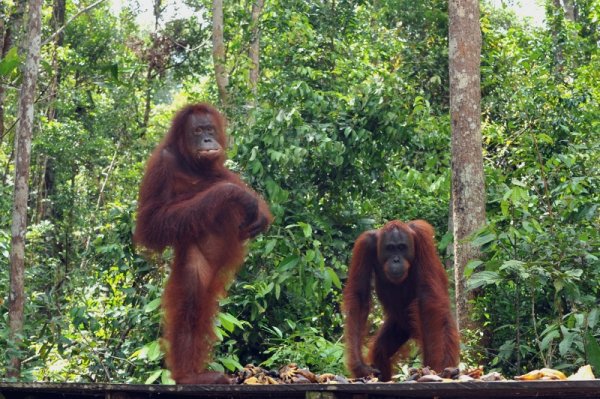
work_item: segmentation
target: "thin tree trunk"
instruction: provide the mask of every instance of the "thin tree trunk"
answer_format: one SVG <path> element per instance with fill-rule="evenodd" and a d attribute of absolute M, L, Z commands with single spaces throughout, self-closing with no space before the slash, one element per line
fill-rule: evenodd
<path fill-rule="evenodd" d="M 15 12 L 11 14 L 6 24 L 3 23 L 4 27 L 0 31 L 2 35 L 0 42 L 0 58 L 4 58 L 13 45 L 14 40 L 20 33 L 23 22 L 24 11 L 26 4 L 26 0 L 18 0 Z M 5 128 L 5 119 L 4 104 L 6 99 L 5 78 L 0 78 L 0 141 L 4 138 L 6 133 Z"/>
<path fill-rule="evenodd" d="M 259 18 L 264 4 L 264 0 L 255 0 L 252 5 L 251 24 L 251 41 L 249 49 L 249 56 L 252 65 L 249 74 L 250 87 L 252 95 L 252 105 L 255 106 L 256 102 L 257 88 L 259 76 L 260 41 L 260 37 Z"/>
<path fill-rule="evenodd" d="M 145 136 L 148 127 L 151 109 L 152 97 L 153 66 L 149 61 L 146 77 L 146 82 L 147 86 L 145 94 L 144 107 L 144 111 L 142 123 L 142 137 Z"/>
<path fill-rule="evenodd" d="M 5 24 L 4 19 L 0 17 L 0 59 L 4 59 L 8 51 L 9 47 L 11 32 L 9 25 Z M 6 96 L 6 92 L 4 86 L 4 77 L 0 77 L 0 144 L 4 136 L 4 103 Z M 4 5 L 2 5 L 0 9 L 0 14 L 3 11 Z"/>
<path fill-rule="evenodd" d="M 469 294 L 466 290 L 464 270 L 469 261 L 479 256 L 478 251 L 469 243 L 469 236 L 485 224 L 485 184 L 484 180 L 481 131 L 480 84 L 481 35 L 479 21 L 480 13 L 478 0 L 449 0 L 449 63 L 450 85 L 450 110 L 452 134 L 452 212 L 453 216 L 455 288 L 457 320 L 460 329 L 473 327 L 470 316 Z"/>
<path fill-rule="evenodd" d="M 448 233 L 454 234 L 453 212 L 452 213 L 453 205 L 453 197 L 451 191 L 448 209 Z M 446 256 L 447 258 L 444 264 L 447 269 L 450 270 L 453 268 L 454 250 L 453 244 L 446 247 Z"/>
<path fill-rule="evenodd" d="M 566 19 L 573 22 L 576 20 L 576 16 L 574 0 L 563 0 L 565 15 Z"/>
<path fill-rule="evenodd" d="M 27 212 L 28 186 L 34 113 L 34 102 L 40 57 L 41 33 L 41 14 L 42 0 L 29 0 L 29 21 L 27 33 L 27 54 L 23 70 L 23 79 L 20 93 L 18 114 L 19 122 L 15 139 L 15 180 L 10 261 L 11 266 L 10 277 L 9 308 L 9 339 L 16 348 L 20 347 L 24 316 L 24 277 L 25 235 L 27 227 Z M 20 354 L 16 353 L 9 358 L 8 375 L 12 377 L 20 376 L 21 362 Z"/>
<path fill-rule="evenodd" d="M 554 50 L 555 76 L 560 79 L 564 68 L 563 39 L 561 35 L 564 29 L 564 12 L 560 0 L 551 0 L 553 1 L 548 1 L 546 9 L 547 19 L 550 26 Z"/>
<path fill-rule="evenodd" d="M 42 47 L 49 43 L 55 39 L 57 35 L 62 35 L 66 27 L 73 21 L 81 15 L 89 11 L 105 1 L 106 0 L 98 0 L 92 4 L 91 4 L 80 10 L 74 15 L 61 27 L 46 39 L 41 45 Z"/>
<path fill-rule="evenodd" d="M 152 102 L 154 90 L 153 85 L 154 78 L 160 75 L 160 68 L 152 57 L 150 55 L 147 59 L 148 67 L 146 75 L 146 88 L 145 95 L 141 137 L 145 136 L 149 124 L 149 120 L 152 108 Z M 160 36 L 158 31 L 160 26 L 161 15 L 164 10 L 162 0 L 153 0 L 154 30 L 151 35 L 152 44 L 148 50 L 149 54 L 159 47 Z"/>
<path fill-rule="evenodd" d="M 228 103 L 228 95 L 227 88 L 229 83 L 225 63 L 226 62 L 223 29 L 223 0 L 213 0 L 213 7 L 212 11 L 213 15 L 212 40 L 213 44 L 213 58 L 216 82 L 222 107 L 226 110 Z"/>
<path fill-rule="evenodd" d="M 52 66 L 53 74 L 51 82 L 47 101 L 48 105 L 46 113 L 49 122 L 53 121 L 56 117 L 56 108 L 55 103 L 57 99 L 62 73 L 58 56 L 58 49 L 63 46 L 64 40 L 64 31 L 59 29 L 65 24 L 66 0 L 54 0 L 52 16 L 50 23 L 54 31 L 59 33 L 55 35 L 55 45 L 52 51 Z M 38 171 L 38 179 L 33 179 L 35 184 L 37 180 L 37 192 L 35 222 L 49 218 L 52 213 L 51 202 L 46 200 L 54 194 L 54 172 L 55 162 L 50 158 L 46 152 L 42 152 L 39 156 Z"/>
<path fill-rule="evenodd" d="M 66 0 L 54 0 L 53 6 L 53 10 L 51 23 L 53 28 L 55 32 L 55 42 L 58 47 L 62 46 L 64 41 L 64 30 L 61 29 L 65 22 L 66 4 Z M 53 63 L 57 63 L 57 58 L 56 54 L 53 54 Z M 60 74 L 57 74 L 56 80 L 60 82 Z"/>
<path fill-rule="evenodd" d="M 162 14 L 163 8 L 162 0 L 154 0 L 153 3 L 153 14 L 155 19 L 154 24 L 154 33 L 158 32 L 161 14 Z"/>

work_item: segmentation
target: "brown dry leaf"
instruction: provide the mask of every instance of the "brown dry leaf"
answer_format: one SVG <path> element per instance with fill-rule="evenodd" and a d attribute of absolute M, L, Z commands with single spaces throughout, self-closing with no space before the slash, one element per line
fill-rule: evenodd
<path fill-rule="evenodd" d="M 443 378 L 438 376 L 434 374 L 428 374 L 421 377 L 416 381 L 419 382 L 443 382 L 444 380 Z"/>
<path fill-rule="evenodd" d="M 478 368 L 468 369 L 464 374 L 474 379 L 479 379 L 484 373 L 484 371 L 482 367 L 476 367 Z"/>
<path fill-rule="evenodd" d="M 440 374 L 441 377 L 447 379 L 455 379 L 459 376 L 460 372 L 459 368 L 457 367 L 446 367 Z"/>
<path fill-rule="evenodd" d="M 488 382 L 489 381 L 502 381 L 506 379 L 499 373 L 497 372 L 492 372 L 490 373 L 489 373 L 480 377 L 480 380 Z"/>
<path fill-rule="evenodd" d="M 280 383 L 275 380 L 275 379 L 271 377 L 264 374 L 259 374 L 261 375 L 253 376 L 251 377 L 245 380 L 244 380 L 243 384 L 250 385 L 275 385 Z"/>
<path fill-rule="evenodd" d="M 319 383 L 323 383 L 326 382 L 335 378 L 335 374 L 329 373 L 323 373 L 325 374 L 318 375 L 317 378 Z"/>

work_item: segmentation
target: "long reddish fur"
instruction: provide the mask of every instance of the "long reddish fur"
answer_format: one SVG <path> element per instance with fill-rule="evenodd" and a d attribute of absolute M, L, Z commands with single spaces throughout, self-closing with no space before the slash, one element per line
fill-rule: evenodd
<path fill-rule="evenodd" d="M 355 376 L 365 373 L 362 349 L 368 330 L 367 320 L 371 310 L 371 280 L 376 279 L 376 292 L 384 311 L 384 324 L 371 340 L 367 363 L 379 367 L 382 380 L 390 380 L 392 371 L 392 364 L 402 345 L 411 338 L 417 341 L 422 350 L 423 365 L 429 366 L 437 371 L 442 371 L 445 367 L 458 366 L 460 348 L 458 331 L 450 309 L 450 301 L 448 293 L 448 279 L 436 251 L 433 228 L 426 221 L 418 220 L 406 223 L 395 220 L 388 223 L 380 229 L 366 232 L 360 235 L 354 246 L 347 282 L 343 295 L 343 310 L 346 316 L 344 333 L 346 345 L 346 360 L 348 369 Z M 412 237 L 415 249 L 415 256 L 410 265 L 408 277 L 400 284 L 391 284 L 373 271 L 378 263 L 377 248 L 382 234 L 392 229 L 398 229 L 407 233 Z M 380 337 L 384 330 L 393 325 L 400 326 L 393 340 L 387 338 L 382 341 Z M 406 332 L 407 337 L 400 337 Z"/>
<path fill-rule="evenodd" d="M 134 241 L 156 252 L 162 252 L 168 245 L 174 248 L 174 257 L 162 302 L 165 313 L 164 337 L 167 341 L 166 362 L 174 380 L 179 383 L 225 383 L 221 374 L 204 372 L 216 337 L 213 325 L 214 317 L 218 310 L 218 300 L 226 294 L 226 287 L 245 260 L 245 241 L 250 237 L 239 230 L 249 210 L 258 203 L 258 215 L 262 215 L 271 224 L 272 218 L 267 205 L 258 195 L 244 184 L 238 176 L 223 166 L 224 157 L 214 162 L 197 162 L 185 147 L 184 132 L 186 121 L 192 113 L 212 114 L 218 134 L 218 141 L 224 149 L 227 143 L 224 118 L 209 104 L 195 104 L 183 108 L 174 118 L 169 132 L 150 157 L 140 189 L 139 205 Z"/>

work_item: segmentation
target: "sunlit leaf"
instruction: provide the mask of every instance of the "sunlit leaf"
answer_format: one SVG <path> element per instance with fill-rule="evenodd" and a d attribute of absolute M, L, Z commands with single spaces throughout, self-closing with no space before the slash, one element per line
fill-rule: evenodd
<path fill-rule="evenodd" d="M 20 60 L 19 55 L 18 57 L 17 46 L 12 47 L 0 61 L 0 76 L 6 76 L 10 74 L 14 70 L 19 66 Z"/>
<path fill-rule="evenodd" d="M 161 303 L 161 298 L 157 298 L 145 305 L 144 310 L 144 311 L 148 313 L 153 311 L 160 307 Z"/>

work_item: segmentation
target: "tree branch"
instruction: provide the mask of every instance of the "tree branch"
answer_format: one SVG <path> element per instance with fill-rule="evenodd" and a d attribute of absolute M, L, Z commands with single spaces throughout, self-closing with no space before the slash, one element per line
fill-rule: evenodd
<path fill-rule="evenodd" d="M 82 9 L 78 12 L 72 17 L 59 29 L 55 32 L 43 42 L 42 43 L 42 47 L 54 40 L 58 35 L 64 31 L 69 24 L 79 16 L 84 13 L 87 12 L 100 4 L 106 0 L 99 0 L 94 3 Z"/>

